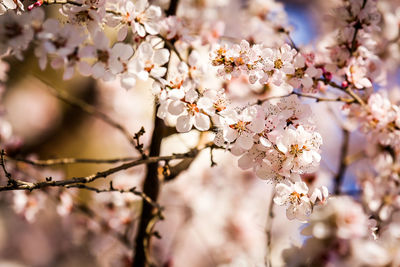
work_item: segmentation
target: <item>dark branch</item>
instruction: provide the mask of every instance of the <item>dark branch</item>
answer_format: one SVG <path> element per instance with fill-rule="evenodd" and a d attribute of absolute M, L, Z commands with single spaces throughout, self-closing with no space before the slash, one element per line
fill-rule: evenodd
<path fill-rule="evenodd" d="M 112 164 L 121 162 L 125 162 L 129 161 L 138 160 L 138 158 L 132 157 L 127 157 L 108 159 L 101 159 L 79 158 L 63 158 L 53 159 L 39 160 L 29 159 L 17 157 L 8 156 L 7 154 L 4 155 L 10 160 L 21 162 L 35 166 L 41 167 L 50 166 L 60 165 L 75 164 Z"/>
<path fill-rule="evenodd" d="M 105 178 L 111 175 L 120 171 L 125 170 L 143 164 L 154 164 L 158 165 L 158 161 L 168 161 L 176 159 L 183 159 L 193 157 L 195 157 L 199 150 L 194 149 L 186 153 L 178 154 L 174 154 L 169 156 L 151 157 L 144 159 L 135 160 L 118 166 L 113 168 L 108 169 L 89 176 L 83 177 L 76 177 L 69 179 L 65 180 L 53 181 L 48 179 L 45 181 L 35 182 L 35 183 L 12 179 L 10 174 L 9 180 L 14 181 L 5 186 L 0 186 L 0 191 L 23 190 L 30 190 L 30 191 L 47 187 L 61 187 L 69 185 L 84 183 L 89 183 L 101 178 Z M 5 163 L 3 166 L 3 172 L 5 169 Z"/>
<path fill-rule="evenodd" d="M 340 153 L 340 163 L 338 171 L 335 177 L 334 184 L 334 193 L 338 195 L 341 194 L 341 188 L 345 175 L 346 170 L 348 165 L 347 164 L 347 157 L 349 146 L 350 137 L 350 133 L 347 129 L 343 129 L 341 150 Z"/>

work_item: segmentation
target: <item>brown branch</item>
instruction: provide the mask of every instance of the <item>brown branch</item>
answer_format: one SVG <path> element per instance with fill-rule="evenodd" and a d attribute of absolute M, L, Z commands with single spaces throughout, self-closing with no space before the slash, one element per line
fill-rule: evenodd
<path fill-rule="evenodd" d="M 272 239 L 272 226 L 274 215 L 274 210 L 273 212 L 274 206 L 274 201 L 273 201 L 275 194 L 275 192 L 271 192 L 271 196 L 269 204 L 268 213 L 265 232 L 266 234 L 266 250 L 265 263 L 267 267 L 272 267 L 272 263 L 271 259 L 272 255 L 272 249 L 271 245 Z"/>
<path fill-rule="evenodd" d="M 80 158 L 61 158 L 53 159 L 39 160 L 29 159 L 17 157 L 8 156 L 7 154 L 4 155 L 10 160 L 16 161 L 17 162 L 21 162 L 35 166 L 41 167 L 58 165 L 77 164 L 111 164 L 136 160 L 139 158 L 131 157 L 127 157 L 108 159 L 102 159 Z"/>
<path fill-rule="evenodd" d="M 341 194 L 341 188 L 345 175 L 346 170 L 348 165 L 347 164 L 347 158 L 349 146 L 350 136 L 350 132 L 347 130 L 343 128 L 342 133 L 342 142 L 340 154 L 340 162 L 338 171 L 335 177 L 334 184 L 334 193 L 337 195 Z"/>
<path fill-rule="evenodd" d="M 357 36 L 360 29 L 362 29 L 362 25 L 360 21 L 361 20 L 357 20 L 355 24 L 354 23 L 354 28 L 355 30 L 352 39 L 351 43 L 351 47 L 349 47 L 349 51 L 351 55 L 352 54 L 356 51 L 357 47 Z M 367 2 L 367 0 L 363 0 L 363 5 L 362 3 L 361 9 L 364 9 Z"/>
<path fill-rule="evenodd" d="M 69 0 L 43 0 L 43 3 L 40 3 L 40 1 L 37 1 L 35 2 L 40 4 L 34 4 L 29 7 L 28 10 L 34 8 L 35 6 L 48 5 L 59 4 L 61 5 L 68 4 L 76 6 L 82 7 L 83 4 L 75 1 Z M 122 16 L 124 15 L 114 10 L 106 9 L 106 13 L 109 13 L 118 16 Z M 91 7 L 91 9 L 96 9 L 93 7 Z"/>
<path fill-rule="evenodd" d="M 288 39 L 290 44 L 292 47 L 293 48 L 298 52 L 301 50 L 297 47 L 297 46 L 292 38 L 291 39 L 290 31 L 286 29 L 282 28 L 281 28 L 277 31 L 282 32 L 284 32 L 286 35 Z"/>
<path fill-rule="evenodd" d="M 315 80 L 320 81 L 321 81 L 325 83 L 326 85 L 330 85 L 332 87 L 340 90 L 343 91 L 345 90 L 342 86 L 332 81 L 325 78 L 319 78 Z"/>
<path fill-rule="evenodd" d="M 5 165 L 5 161 L 4 157 L 5 155 L 5 151 L 3 150 L 1 150 L 1 155 L 0 164 L 2 168 L 5 175 L 9 181 L 12 179 L 11 175 L 7 170 Z"/>
<path fill-rule="evenodd" d="M 351 103 L 356 102 L 361 105 L 364 106 L 365 106 L 365 102 L 355 93 L 352 90 L 349 86 L 345 87 L 339 85 L 332 81 L 328 80 L 325 78 L 320 78 L 316 80 L 319 81 L 321 81 L 328 85 L 329 85 L 334 88 L 338 89 L 346 93 L 353 98 L 354 102 L 349 99 L 348 100 L 342 102 Z"/>
<path fill-rule="evenodd" d="M 53 181 L 50 179 L 46 179 L 46 181 L 34 182 L 35 183 L 12 179 L 10 174 L 9 180 L 14 181 L 5 186 L 0 186 L 0 191 L 21 190 L 30 190 L 41 189 L 47 187 L 62 187 L 64 186 L 82 183 L 89 183 L 101 178 L 105 178 L 111 175 L 120 171 L 125 170 L 143 164 L 153 164 L 158 165 L 158 161 L 168 161 L 176 159 L 183 159 L 193 157 L 198 153 L 197 149 L 186 152 L 188 153 L 174 154 L 169 156 L 151 157 L 144 159 L 135 160 L 118 166 L 113 168 L 108 169 L 89 176 L 83 177 L 75 177 L 70 179 L 64 180 Z"/>
<path fill-rule="evenodd" d="M 177 12 L 179 1 L 180 0 L 170 0 L 169 6 L 167 10 L 166 11 L 166 16 L 175 16 Z"/>
<path fill-rule="evenodd" d="M 181 174 L 181 173 L 189 168 L 196 158 L 197 154 L 198 156 L 200 154 L 198 152 L 195 157 L 190 158 L 186 158 L 176 165 L 170 168 L 170 173 L 164 178 L 164 182 L 169 182 L 173 180 Z M 200 151 L 201 151 L 206 148 L 210 148 L 212 152 L 212 149 L 219 148 L 213 144 L 215 143 L 210 142 L 210 143 L 205 144 L 204 146 L 200 148 L 200 146 L 203 144 L 200 144 L 197 146 L 199 150 Z M 212 159 L 212 163 L 216 164 L 214 163 Z"/>
<path fill-rule="evenodd" d="M 154 234 L 152 230 L 156 221 L 159 219 L 154 208 L 146 202 L 143 202 L 142 211 L 136 237 L 134 242 L 135 246 L 133 250 L 133 260 L 132 267 L 144 267 L 150 263 L 150 255 L 149 251 L 151 238 Z M 153 201 L 157 202 L 160 188 L 160 182 L 158 176 L 158 164 L 147 164 L 147 172 L 143 186 L 143 192 L 150 197 Z M 154 127 L 151 140 L 149 155 L 150 157 L 159 155 L 162 141 L 167 131 L 167 128 L 163 120 L 157 117 L 158 105 L 156 105 L 154 111 Z M 166 12 L 166 16 L 174 16 L 177 11 L 179 0 L 170 0 L 169 6 Z M 163 78 L 167 78 L 169 65 L 171 57 L 169 60 L 166 64 L 167 72 Z M 170 57 L 171 55 L 171 47 L 166 47 L 170 49 Z M 166 42 L 164 46 L 168 46 Z"/>
<path fill-rule="evenodd" d="M 133 267 L 140 266 L 145 266 L 150 261 L 149 256 L 147 251 L 149 247 L 151 235 L 148 231 L 148 226 L 154 217 L 155 213 L 154 207 L 143 201 L 142 211 L 138 231 L 135 240 Z M 143 192 L 150 197 L 153 201 L 157 202 L 160 188 L 160 182 L 158 176 L 158 163 L 152 163 L 147 165 L 147 172 L 143 186 Z M 150 149 L 149 153 L 150 157 L 159 155 L 160 153 L 161 144 L 164 134 L 166 128 L 163 120 L 157 117 L 157 106 L 154 114 L 155 120 L 155 124 L 152 136 Z"/>
<path fill-rule="evenodd" d="M 356 101 L 353 99 L 346 98 L 342 97 L 332 98 L 328 98 L 311 95 L 300 93 L 294 91 L 290 93 L 285 95 L 279 96 L 273 96 L 258 100 L 256 104 L 260 104 L 266 101 L 273 100 L 271 99 L 276 99 L 290 96 L 291 95 L 296 95 L 300 97 L 315 99 L 317 103 L 318 102 L 337 102 L 352 103 Z"/>
<path fill-rule="evenodd" d="M 365 102 L 355 93 L 354 92 L 350 87 L 347 87 L 345 90 L 345 92 L 349 94 L 354 100 L 362 106 L 366 106 Z"/>

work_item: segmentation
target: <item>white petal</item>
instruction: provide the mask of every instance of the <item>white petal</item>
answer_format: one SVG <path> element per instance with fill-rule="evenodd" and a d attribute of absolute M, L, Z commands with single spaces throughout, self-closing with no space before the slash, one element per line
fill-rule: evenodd
<path fill-rule="evenodd" d="M 235 130 L 230 128 L 226 128 L 224 131 L 224 137 L 225 141 L 229 142 L 230 143 L 234 141 L 237 137 L 238 136 L 238 132 Z"/>
<path fill-rule="evenodd" d="M 107 37 L 104 32 L 100 31 L 98 32 L 97 32 L 95 36 L 93 42 L 94 40 L 94 45 L 98 48 L 102 50 L 107 50 L 105 49 L 109 48 L 109 41 Z"/>
<path fill-rule="evenodd" d="M 252 135 L 242 134 L 237 138 L 236 142 L 244 149 L 248 150 L 252 147 L 254 143 L 253 141 L 253 137 Z"/>
<path fill-rule="evenodd" d="M 168 112 L 173 115 L 179 115 L 184 112 L 185 108 L 185 104 L 182 102 L 178 100 L 176 101 L 171 101 L 169 105 L 168 106 Z"/>
<path fill-rule="evenodd" d="M 198 62 L 200 57 L 199 53 L 195 50 L 193 50 L 190 54 L 188 61 L 188 62 L 190 66 L 196 66 Z"/>
<path fill-rule="evenodd" d="M 77 65 L 79 73 L 84 76 L 90 76 L 91 74 L 91 67 L 87 62 L 83 61 L 82 61 L 77 64 Z"/>
<path fill-rule="evenodd" d="M 132 46 L 127 44 L 121 43 L 117 43 L 113 46 L 112 51 L 113 55 L 123 60 L 127 60 L 128 59 L 132 56 L 134 51 L 133 50 Z"/>
<path fill-rule="evenodd" d="M 260 144 L 261 144 L 266 147 L 267 147 L 267 148 L 272 146 L 272 144 L 267 138 L 261 137 L 260 136 L 259 142 L 260 140 Z"/>
<path fill-rule="evenodd" d="M 165 67 L 155 67 L 151 70 L 150 74 L 155 77 L 163 77 L 165 74 L 167 70 Z"/>
<path fill-rule="evenodd" d="M 146 22 L 148 23 L 144 23 L 144 25 L 146 32 L 152 35 L 155 35 L 159 33 L 160 27 L 158 23 L 154 22 Z"/>
<path fill-rule="evenodd" d="M 92 66 L 92 70 L 91 70 L 93 77 L 97 79 L 98 78 L 102 78 L 104 76 L 105 72 L 105 67 L 104 63 L 100 62 L 98 62 Z"/>
<path fill-rule="evenodd" d="M 153 60 L 154 58 L 154 63 L 156 63 L 158 65 L 163 65 L 169 61 L 169 50 L 167 49 L 157 49 L 159 50 L 155 50 Z"/>
<path fill-rule="evenodd" d="M 244 154 L 243 156 L 239 158 L 238 162 L 238 166 L 242 169 L 245 170 L 253 167 L 253 160 L 247 155 L 249 154 Z"/>
<path fill-rule="evenodd" d="M 151 44 L 147 42 L 142 42 L 144 43 L 141 43 L 138 49 L 140 57 L 146 59 L 150 60 L 152 58 L 154 51 Z"/>
<path fill-rule="evenodd" d="M 134 87 L 136 83 L 136 79 L 135 77 L 130 75 L 126 75 L 126 76 L 121 78 L 121 86 L 125 88 L 126 89 L 130 89 Z"/>
<path fill-rule="evenodd" d="M 63 78 L 63 80 L 67 80 L 71 79 L 74 73 L 74 68 L 73 66 L 71 67 L 66 67 L 64 71 Z"/>
<path fill-rule="evenodd" d="M 302 80 L 302 83 L 305 89 L 308 89 L 312 87 L 313 85 L 313 81 L 309 76 L 305 76 Z"/>
<path fill-rule="evenodd" d="M 185 100 L 191 103 L 193 103 L 198 97 L 198 92 L 197 94 L 196 90 L 192 89 L 193 90 L 189 90 L 185 95 Z"/>
<path fill-rule="evenodd" d="M 194 125 L 197 129 L 201 131 L 205 131 L 209 129 L 210 127 L 210 119 L 207 115 L 200 113 L 199 113 L 195 115 Z"/>
<path fill-rule="evenodd" d="M 193 123 L 191 116 L 187 115 L 182 116 L 178 117 L 176 125 L 176 128 L 178 132 L 188 132 L 192 129 Z"/>
<path fill-rule="evenodd" d="M 129 27 L 125 25 L 118 31 L 117 37 L 117 41 L 121 42 L 122 41 L 125 39 L 128 33 L 128 31 Z"/>

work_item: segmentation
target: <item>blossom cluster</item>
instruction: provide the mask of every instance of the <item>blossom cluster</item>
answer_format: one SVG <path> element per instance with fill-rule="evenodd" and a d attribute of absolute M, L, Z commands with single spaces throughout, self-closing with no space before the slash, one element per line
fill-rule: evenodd
<path fill-rule="evenodd" d="M 316 132 L 311 110 L 309 106 L 301 103 L 297 95 L 282 98 L 275 104 L 267 101 L 260 105 L 249 105 L 242 107 L 238 107 L 229 102 L 224 90 L 218 90 L 206 89 L 200 92 L 196 87 L 196 82 L 189 78 L 194 75 L 187 75 L 187 66 L 182 72 L 184 78 L 168 82 L 164 81 L 166 85 L 163 90 L 159 82 L 155 83 L 155 91 L 160 102 L 160 106 L 157 115 L 167 121 L 175 121 L 177 132 L 189 132 L 193 126 L 198 130 L 203 131 L 209 130 L 212 124 L 217 132 L 214 141 L 216 145 L 230 150 L 233 155 L 240 156 L 238 164 L 241 169 L 252 169 L 258 177 L 271 181 L 275 184 L 280 185 L 279 189 L 292 188 L 295 182 L 300 182 L 300 175 L 316 171 L 320 162 L 320 148 L 322 141 L 320 134 Z M 299 211 L 297 217 L 303 219 L 311 212 L 311 201 L 307 197 L 308 209 Z M 196 57 L 193 51 L 189 58 L 189 66 L 196 66 Z M 281 197 L 290 197 L 294 191 L 280 190 Z M 321 200 L 327 198 L 327 191 L 325 187 L 319 194 Z M 303 188 L 308 194 L 308 187 L 303 183 Z M 286 200 L 276 201 L 284 205 Z M 292 219 L 296 216 L 287 216 Z"/>
<path fill-rule="evenodd" d="M 331 64 L 327 64 L 326 67 L 330 72 L 339 74 L 342 82 L 350 83 L 357 89 L 362 89 L 371 88 L 373 83 L 385 84 L 386 74 L 380 59 L 377 55 L 377 47 L 378 43 L 373 34 L 380 31 L 379 24 L 381 17 L 377 7 L 377 1 L 371 0 L 367 1 L 359 0 L 354 0 L 350 1 L 345 1 L 344 5 L 336 9 L 335 22 L 339 27 L 336 33 L 336 41 L 330 48 L 330 54 Z"/>
<path fill-rule="evenodd" d="M 365 107 L 353 106 L 351 112 L 359 121 L 361 126 L 361 131 L 366 134 L 371 145 L 379 145 L 383 147 L 390 147 L 397 156 L 400 152 L 400 109 L 398 105 L 392 103 L 385 92 L 381 90 L 381 92 L 374 93 L 369 96 L 367 104 Z"/>
<path fill-rule="evenodd" d="M 294 219 L 296 218 L 302 221 L 308 221 L 309 217 L 313 210 L 314 206 L 321 204 L 325 204 L 325 202 L 328 197 L 328 190 L 324 185 L 320 188 L 316 188 L 311 192 L 305 182 L 296 182 L 289 185 L 283 183 L 279 183 L 276 187 L 276 194 L 273 200 L 277 205 L 287 205 L 286 215 L 290 219 Z"/>
<path fill-rule="evenodd" d="M 400 208 L 399 188 L 398 183 L 399 176 L 398 171 L 400 151 L 399 141 L 400 133 L 400 110 L 398 105 L 392 103 L 385 91 L 370 94 L 366 107 L 352 107 L 352 111 L 356 116 L 362 132 L 366 135 L 368 143 L 365 149 L 367 160 L 370 164 L 371 168 L 362 172 L 358 176 L 358 181 L 363 191 L 362 194 L 363 200 L 368 209 L 384 222 L 390 221 L 392 214 Z"/>
<path fill-rule="evenodd" d="M 310 236 L 301 247 L 293 247 L 284 251 L 284 255 L 285 261 L 288 266 L 314 265 L 321 266 L 331 265 L 336 266 L 393 266 L 398 265 L 399 261 L 398 256 L 398 244 L 399 240 L 398 229 L 398 215 L 394 223 L 383 230 L 378 240 L 374 240 L 376 225 L 375 220 L 369 220 L 361 205 L 349 197 L 343 196 L 330 198 L 325 205 L 315 209 L 309 220 L 309 225 L 302 232 L 303 235 Z"/>
<path fill-rule="evenodd" d="M 0 15 L 4 14 L 8 10 L 15 10 L 24 11 L 24 7 L 20 0 L 2 0 L 0 3 Z"/>
<path fill-rule="evenodd" d="M 101 1 L 82 1 L 81 5 L 64 4 L 60 11 L 66 18 L 69 23 L 63 24 L 52 18 L 45 19 L 43 10 L 35 7 L 31 12 L 19 15 L 9 12 L 0 17 L 3 22 L 0 27 L 0 53 L 6 55 L 13 55 L 22 60 L 24 52 L 31 43 L 35 44 L 34 53 L 38 57 L 40 68 L 44 70 L 50 60 L 50 66 L 55 69 L 64 68 L 64 79 L 72 78 L 76 68 L 81 75 L 109 81 L 119 78 L 122 87 L 128 89 L 134 87 L 137 80 L 153 79 L 153 91 L 159 102 L 157 116 L 167 121 L 172 120 L 178 132 L 188 132 L 194 127 L 200 131 L 217 130 L 215 144 L 230 150 L 235 155 L 240 156 L 239 165 L 242 169 L 252 168 L 259 177 L 290 186 L 295 182 L 300 180 L 299 175 L 315 171 L 319 166 L 322 140 L 310 119 L 311 111 L 308 106 L 302 105 L 295 95 L 281 99 L 277 104 L 248 105 L 241 107 L 230 104 L 229 98 L 223 89 L 202 89 L 202 81 L 205 70 L 201 63 L 199 52 L 193 46 L 186 61 L 180 58 L 179 52 L 174 51 L 179 57 L 175 75 L 168 73 L 165 64 L 170 61 L 171 51 L 163 46 L 167 40 L 175 41 L 179 39 L 193 43 L 176 25 L 183 22 L 174 17 L 163 18 L 160 7 L 149 5 L 146 0 L 134 2 L 128 1 L 111 2 Z M 315 84 L 317 78 L 321 76 L 322 70 L 314 66 L 314 58 L 312 54 L 303 54 L 285 44 L 278 48 L 271 48 L 260 45 L 250 45 L 248 41 L 243 40 L 239 45 L 235 45 L 228 49 L 221 47 L 213 52 L 212 65 L 224 67 L 218 72 L 228 78 L 244 74 L 248 76 L 251 83 L 258 82 L 262 84 L 272 83 L 279 86 L 286 82 L 289 86 L 309 91 Z M 103 26 L 118 27 L 117 40 L 113 43 L 103 30 Z"/>
<path fill-rule="evenodd" d="M 251 46 L 245 39 L 238 45 L 234 45 L 228 49 L 226 46 L 221 46 L 212 51 L 212 64 L 218 67 L 218 74 L 228 79 L 242 75 L 246 75 L 252 85 L 258 81 L 261 85 L 271 83 L 277 86 L 281 86 L 284 82 L 291 87 L 301 89 L 305 91 L 311 91 L 311 88 L 317 83 L 316 79 L 321 77 L 323 71 L 314 65 L 314 58 L 313 54 L 304 54 L 285 44 L 278 48 L 271 48 L 256 44 Z"/>
<path fill-rule="evenodd" d="M 46 68 L 49 56 L 51 58 L 50 65 L 54 69 L 64 68 L 64 79 L 71 79 L 76 68 L 80 74 L 107 81 L 120 77 L 122 86 L 128 89 L 133 87 L 137 79 L 147 80 L 148 76 L 160 77 L 164 75 L 166 69 L 158 68 L 168 61 L 169 52 L 165 49 L 156 49 L 151 41 L 141 40 L 136 46 L 136 52 L 132 45 L 124 42 L 129 30 L 131 34 L 137 34 L 141 39 L 147 35 L 157 35 L 160 29 L 158 21 L 161 17 L 161 7 L 150 6 L 146 1 L 137 1 L 134 5 L 130 0 L 116 6 L 108 3 L 106 13 L 106 1 L 85 1 L 80 5 L 64 4 L 60 12 L 67 18 L 70 23 L 62 24 L 56 19 L 49 18 L 45 20 L 43 9 L 35 8 L 31 12 L 18 15 L 12 12 L 8 12 L 0 17 L 0 55 L 13 55 L 22 61 L 24 52 L 33 41 L 35 45 L 35 54 L 39 60 L 39 65 L 42 70 Z M 121 28 L 116 42 L 112 43 L 102 29 L 103 25 L 108 25 Z"/>
<path fill-rule="evenodd" d="M 0 145 L 9 149 L 10 149 L 20 142 L 17 137 L 13 134 L 13 128 L 11 124 L 6 118 L 6 111 L 4 107 L 0 107 Z M 8 79 L 7 74 L 9 67 L 9 65 L 0 58 L 0 101 L 4 100 L 3 99 L 3 96 L 6 90 L 5 84 L 7 80 Z"/>

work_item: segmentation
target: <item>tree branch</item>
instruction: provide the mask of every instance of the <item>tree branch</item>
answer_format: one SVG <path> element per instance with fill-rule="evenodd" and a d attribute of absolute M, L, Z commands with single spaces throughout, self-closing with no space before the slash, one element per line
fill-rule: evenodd
<path fill-rule="evenodd" d="M 275 194 L 275 192 L 271 192 L 271 196 L 269 204 L 268 213 L 265 231 L 266 235 L 266 250 L 265 263 L 267 267 L 272 267 L 272 263 L 271 259 L 272 253 L 272 249 L 271 245 L 272 239 L 272 226 L 274 215 L 274 210 L 273 212 L 274 206 L 274 201 L 273 201 Z"/>
<path fill-rule="evenodd" d="M 150 255 L 149 251 L 151 238 L 154 234 L 152 230 L 157 220 L 160 219 L 155 213 L 154 207 L 143 201 L 142 211 L 135 241 L 135 246 L 133 252 L 134 253 L 133 260 L 133 267 L 144 267 L 150 263 Z M 160 188 L 160 182 L 158 176 L 158 164 L 148 164 L 147 171 L 143 186 L 143 192 L 150 197 L 153 201 L 157 202 Z M 156 104 L 154 112 L 154 125 L 149 154 L 150 157 L 159 155 L 162 141 L 167 131 L 167 128 L 163 120 L 157 117 L 158 104 L 157 106 Z M 175 15 L 179 4 L 179 0 L 170 0 L 169 6 L 166 12 L 167 17 Z M 164 77 L 165 79 L 168 74 L 168 65 L 170 60 L 166 63 L 167 71 Z M 171 56 L 171 48 L 165 44 L 170 51 L 170 58 Z"/>
<path fill-rule="evenodd" d="M 10 160 L 12 160 L 18 162 L 22 162 L 31 165 L 41 167 L 60 165 L 77 164 L 111 164 L 136 160 L 139 158 L 131 157 L 126 157 L 107 159 L 102 159 L 80 158 L 61 158 L 41 160 L 28 159 L 24 158 L 8 156 L 7 154 L 4 155 Z"/>
<path fill-rule="evenodd" d="M 9 183 L 5 186 L 0 186 L 0 191 L 23 190 L 27 190 L 31 191 L 37 189 L 41 189 L 47 187 L 63 187 L 68 185 L 90 183 L 96 180 L 101 178 L 105 178 L 112 174 L 143 164 L 153 164 L 157 165 L 158 161 L 168 161 L 176 159 L 183 159 L 193 157 L 195 157 L 199 150 L 195 149 L 188 152 L 187 153 L 175 154 L 169 156 L 151 157 L 144 159 L 135 160 L 118 166 L 113 168 L 108 169 L 89 176 L 83 177 L 76 177 L 69 179 L 65 180 L 53 181 L 50 179 L 46 179 L 46 181 L 34 182 L 28 182 L 20 180 L 13 179 L 5 170 L 4 157 L 2 162 L 3 170 L 8 178 L 9 175 Z"/>
<path fill-rule="evenodd" d="M 276 99 L 290 96 L 291 95 L 297 95 L 297 96 L 306 98 L 315 99 L 317 103 L 318 102 L 339 102 L 350 103 L 348 104 L 355 102 L 355 100 L 353 99 L 346 98 L 342 97 L 332 98 L 328 98 L 311 95 L 300 93 L 294 91 L 290 93 L 285 95 L 279 96 L 273 96 L 258 100 L 257 103 L 257 104 L 261 104 L 266 101 L 268 101 L 272 99 Z"/>
<path fill-rule="evenodd" d="M 334 189 L 334 193 L 337 195 L 341 194 L 341 188 L 345 175 L 346 170 L 348 165 L 347 164 L 347 157 L 349 146 L 350 136 L 350 132 L 347 130 L 343 128 L 342 135 L 343 135 L 340 156 L 340 163 L 338 171 L 335 177 Z"/>
<path fill-rule="evenodd" d="M 110 186 L 109 188 L 101 189 L 94 187 L 89 186 L 85 184 L 77 184 L 67 185 L 66 188 L 76 188 L 83 189 L 96 192 L 97 193 L 115 192 L 124 193 L 131 193 L 135 195 L 140 197 L 154 207 L 161 211 L 162 210 L 161 206 L 157 203 L 151 200 L 151 198 L 147 196 L 147 195 L 140 191 L 136 190 L 136 186 L 129 189 L 120 189 L 114 188 L 112 182 L 110 182 Z"/>

